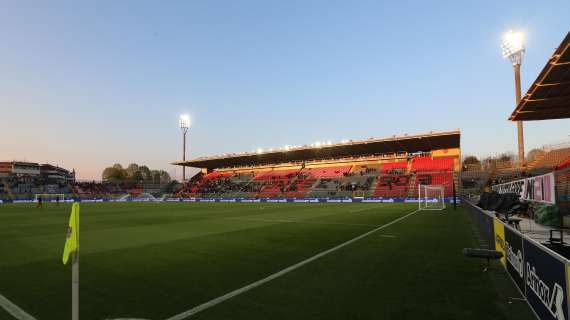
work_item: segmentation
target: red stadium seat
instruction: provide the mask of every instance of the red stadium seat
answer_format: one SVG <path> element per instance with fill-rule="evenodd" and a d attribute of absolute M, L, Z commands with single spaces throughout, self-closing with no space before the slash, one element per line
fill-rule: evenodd
<path fill-rule="evenodd" d="M 415 157 L 412 161 L 412 170 L 417 172 L 436 171 L 453 171 L 454 161 L 452 158 L 442 158 L 420 157 Z"/>
<path fill-rule="evenodd" d="M 348 165 L 346 166 L 323 167 L 311 168 L 305 168 L 302 172 L 310 175 L 313 179 L 326 178 L 342 177 L 352 169 L 352 165 Z"/>

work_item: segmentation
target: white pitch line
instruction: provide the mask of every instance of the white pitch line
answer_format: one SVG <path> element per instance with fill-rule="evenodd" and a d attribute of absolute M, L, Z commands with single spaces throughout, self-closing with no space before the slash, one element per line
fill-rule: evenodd
<path fill-rule="evenodd" d="M 359 226 L 378 227 L 378 225 L 366 224 L 359 224 L 343 223 L 329 222 L 311 221 L 297 220 L 275 219 L 270 219 L 250 218 L 231 218 L 229 219 L 236 220 L 252 221 L 269 222 L 289 223 L 312 224 L 335 225 L 355 226 Z"/>
<path fill-rule="evenodd" d="M 390 226 L 420 211 L 416 210 L 392 221 L 345 242 L 327 250 L 321 252 L 307 259 L 290 266 L 264 278 L 243 287 L 230 292 L 226 294 L 206 302 L 195 307 L 166 319 L 167 320 L 182 320 L 216 305 L 268 282 L 284 275 L 302 266 L 340 249 L 353 243 L 374 233 Z"/>
<path fill-rule="evenodd" d="M 392 238 L 396 238 L 396 236 L 394 235 L 385 234 L 381 234 L 380 236 L 379 234 L 379 237 Z"/>
<path fill-rule="evenodd" d="M 0 293 L 0 307 L 1 307 L 5 310 L 11 315 L 18 320 L 36 320 L 34 317 L 27 313 L 19 307 L 2 295 Z"/>

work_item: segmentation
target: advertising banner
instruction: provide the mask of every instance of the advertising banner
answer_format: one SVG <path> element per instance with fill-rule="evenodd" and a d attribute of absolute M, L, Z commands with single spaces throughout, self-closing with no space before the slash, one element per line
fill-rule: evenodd
<path fill-rule="evenodd" d="M 515 193 L 520 195 L 520 199 L 523 200 L 542 203 L 555 204 L 555 177 L 554 173 L 548 173 L 548 174 L 517 180 L 492 186 L 492 190 L 501 194 L 506 193 Z"/>

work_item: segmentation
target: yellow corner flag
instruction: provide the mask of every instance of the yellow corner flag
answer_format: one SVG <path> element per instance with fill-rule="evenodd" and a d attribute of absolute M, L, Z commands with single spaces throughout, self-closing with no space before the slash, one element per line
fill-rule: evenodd
<path fill-rule="evenodd" d="M 63 255 L 63 265 L 67 264 L 70 255 L 75 252 L 79 250 L 79 220 L 80 206 L 78 202 L 73 203 L 68 226 L 65 245 Z"/>

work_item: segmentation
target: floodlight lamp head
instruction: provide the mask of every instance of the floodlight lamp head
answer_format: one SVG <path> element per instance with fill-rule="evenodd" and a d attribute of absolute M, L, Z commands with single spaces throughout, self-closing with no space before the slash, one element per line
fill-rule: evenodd
<path fill-rule="evenodd" d="M 184 115 L 180 115 L 179 121 L 179 125 L 183 132 L 185 133 L 190 127 L 191 122 L 190 120 L 190 116 L 187 114 L 182 114 Z"/>
<path fill-rule="evenodd" d="M 524 40 L 524 36 L 523 32 L 510 30 L 503 35 L 502 44 L 501 46 L 502 50 L 503 57 L 509 59 L 513 65 L 519 65 L 522 63 L 522 59 L 525 52 Z"/>

